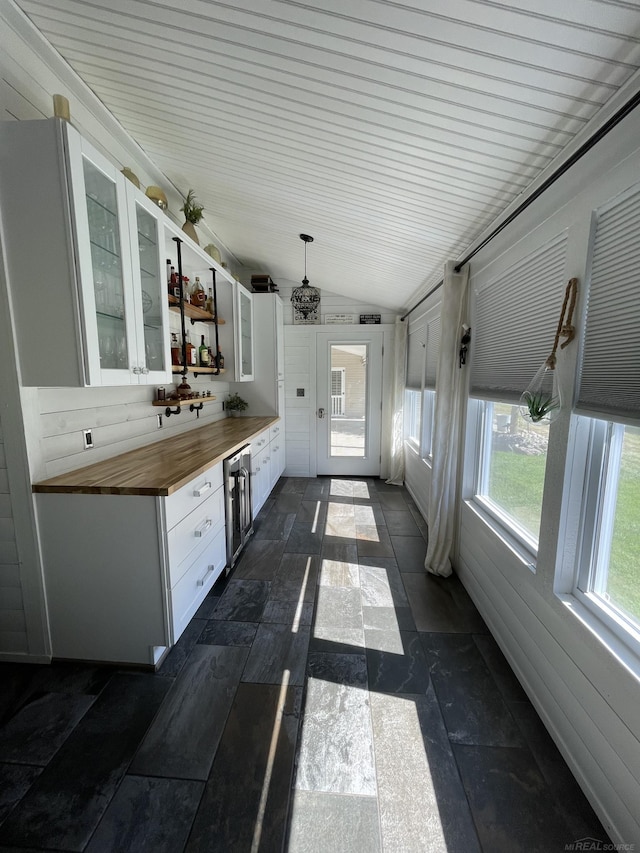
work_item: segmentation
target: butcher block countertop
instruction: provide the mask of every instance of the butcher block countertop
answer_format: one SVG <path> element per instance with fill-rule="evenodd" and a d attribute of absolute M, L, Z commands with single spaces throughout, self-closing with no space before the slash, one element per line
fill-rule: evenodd
<path fill-rule="evenodd" d="M 32 485 L 33 492 L 44 493 L 132 495 L 168 496 L 190 480 L 233 453 L 270 426 L 278 421 L 279 417 L 240 417 L 225 419 L 136 449 L 86 467 L 68 472 Z"/>

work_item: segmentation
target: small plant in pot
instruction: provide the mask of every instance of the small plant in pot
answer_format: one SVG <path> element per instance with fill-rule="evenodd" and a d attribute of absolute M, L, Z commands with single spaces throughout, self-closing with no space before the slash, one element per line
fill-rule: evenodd
<path fill-rule="evenodd" d="M 185 202 L 181 208 L 180 208 L 185 217 L 185 223 L 181 229 L 197 243 L 199 243 L 194 226 L 199 223 L 203 215 L 204 207 L 197 203 L 194 190 L 189 189 Z"/>
<path fill-rule="evenodd" d="M 248 403 L 236 393 L 228 395 L 227 399 L 225 402 L 225 410 L 233 417 L 235 417 L 248 408 Z"/>

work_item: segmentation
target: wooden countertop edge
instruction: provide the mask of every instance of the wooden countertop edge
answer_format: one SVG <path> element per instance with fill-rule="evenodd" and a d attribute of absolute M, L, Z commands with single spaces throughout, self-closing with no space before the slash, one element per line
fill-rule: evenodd
<path fill-rule="evenodd" d="M 83 468 L 73 470 L 31 485 L 32 491 L 39 494 L 74 494 L 168 496 L 196 477 L 234 453 L 258 435 L 280 420 L 279 416 L 263 416 L 261 417 L 226 419 L 182 433 L 177 436 L 154 442 Z M 206 441 L 207 434 L 211 434 L 211 440 L 215 440 L 216 426 L 220 432 L 222 424 L 232 424 L 239 435 L 221 450 L 208 456 L 189 457 L 177 466 L 172 474 L 165 478 L 152 473 L 148 479 L 156 482 L 145 484 L 141 479 L 139 483 L 118 484 L 110 481 L 114 474 L 109 474 L 109 468 L 119 464 L 135 461 L 138 466 L 144 467 L 146 456 L 153 450 L 171 453 L 175 447 L 186 445 L 199 439 Z M 104 476 L 104 482 L 99 483 L 101 472 Z M 246 422 L 247 432 L 241 431 Z"/>

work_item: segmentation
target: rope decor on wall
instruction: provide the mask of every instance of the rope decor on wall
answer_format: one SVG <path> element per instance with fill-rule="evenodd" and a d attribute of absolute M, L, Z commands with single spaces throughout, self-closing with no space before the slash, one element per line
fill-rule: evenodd
<path fill-rule="evenodd" d="M 521 405 L 520 413 L 525 420 L 534 423 L 547 423 L 553 421 L 560 412 L 562 404 L 561 392 L 557 381 L 556 368 L 556 353 L 561 336 L 567 339 L 559 346 L 562 350 L 575 338 L 575 328 L 572 321 L 577 299 L 578 287 L 578 278 L 572 278 L 567 284 L 563 303 L 552 350 L 550 354 L 522 395 L 520 401 Z"/>

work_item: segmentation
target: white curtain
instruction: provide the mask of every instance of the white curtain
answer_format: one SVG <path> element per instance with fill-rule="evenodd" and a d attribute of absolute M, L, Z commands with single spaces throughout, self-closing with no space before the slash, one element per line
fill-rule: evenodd
<path fill-rule="evenodd" d="M 445 269 L 441 313 L 441 342 L 436 379 L 436 395 L 432 446 L 433 450 L 432 478 L 429 499 L 428 529 L 429 533 L 425 569 L 435 575 L 450 576 L 452 569 L 450 557 L 454 539 L 455 507 L 459 445 L 464 396 L 466 387 L 465 370 L 460 368 L 459 361 L 460 340 L 463 334 L 467 307 L 468 267 L 458 275 L 455 271 L 455 262 L 447 262 Z"/>
<path fill-rule="evenodd" d="M 393 391 L 393 405 L 392 414 L 389 469 L 389 478 L 385 482 L 396 485 L 403 485 L 404 479 L 404 440 L 403 415 L 406 362 L 407 332 L 408 324 L 397 317 L 395 327 Z"/>

